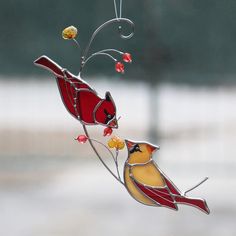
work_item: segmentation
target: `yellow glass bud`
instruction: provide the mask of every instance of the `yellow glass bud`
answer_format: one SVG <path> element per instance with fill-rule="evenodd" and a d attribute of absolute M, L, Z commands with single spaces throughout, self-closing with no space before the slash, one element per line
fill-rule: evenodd
<path fill-rule="evenodd" d="M 116 136 L 112 137 L 108 142 L 109 149 L 110 148 L 117 148 L 115 149 L 120 150 L 124 148 L 125 146 L 125 144 L 123 140 Z"/>
<path fill-rule="evenodd" d="M 120 140 L 117 145 L 117 149 L 121 150 L 122 149 L 125 147 L 125 144 L 123 140 Z"/>
<path fill-rule="evenodd" d="M 76 27 L 72 26 L 70 26 L 66 28 L 62 31 L 62 37 L 67 40 L 74 39 L 77 35 L 78 31 Z"/>
<path fill-rule="evenodd" d="M 113 138 L 109 140 L 108 143 L 109 148 L 114 148 L 116 144 L 116 143 Z"/>

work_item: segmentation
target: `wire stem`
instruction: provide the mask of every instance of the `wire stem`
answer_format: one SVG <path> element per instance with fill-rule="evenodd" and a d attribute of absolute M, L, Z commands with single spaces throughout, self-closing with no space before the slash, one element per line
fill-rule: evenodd
<path fill-rule="evenodd" d="M 203 180 L 191 188 L 184 192 L 184 195 L 186 195 L 186 193 L 192 191 L 193 190 L 202 184 L 207 180 L 210 178 L 206 177 L 203 179 Z"/>
<path fill-rule="evenodd" d="M 117 7 L 116 0 L 113 1 L 114 5 L 114 9 L 116 18 L 118 19 Z"/>
<path fill-rule="evenodd" d="M 103 160 L 99 153 L 94 145 L 92 140 L 91 140 L 87 129 L 85 125 L 83 125 L 83 128 L 85 133 L 88 138 L 88 140 L 92 148 L 99 159 L 104 166 L 110 173 L 115 179 L 123 185 L 125 184 L 111 171 L 111 170 L 106 164 Z"/>
<path fill-rule="evenodd" d="M 110 149 L 105 145 L 101 142 L 97 140 L 93 139 L 90 138 L 90 140 L 95 142 L 101 145 L 105 148 L 106 148 L 107 151 L 111 154 L 112 158 L 114 161 L 115 162 L 116 161 L 116 157 L 115 157 Z"/>
<path fill-rule="evenodd" d="M 119 154 L 119 150 L 116 150 L 115 163 L 118 176 L 118 177 L 120 180 L 121 182 L 121 179 L 119 171 L 118 160 L 117 159 Z"/>
<path fill-rule="evenodd" d="M 122 0 L 120 0 L 120 14 L 119 18 L 123 17 L 122 16 Z"/>
<path fill-rule="evenodd" d="M 73 39 L 73 40 L 76 44 L 81 51 L 81 47 L 79 43 L 76 39 Z"/>
<path fill-rule="evenodd" d="M 97 28 L 92 35 L 86 47 L 82 56 L 86 61 L 86 58 L 89 51 L 91 45 L 94 39 L 99 32 L 104 28 L 109 25 L 114 23 L 118 23 L 120 24 L 122 22 L 128 23 L 131 27 L 131 33 L 127 35 L 123 35 L 121 31 L 121 28 L 119 28 L 119 33 L 121 38 L 124 39 L 129 39 L 133 36 L 134 32 L 134 23 L 130 20 L 126 18 L 115 18 L 110 20 L 109 20 L 104 23 Z"/>
<path fill-rule="evenodd" d="M 94 53 L 86 59 L 83 63 L 82 68 L 83 68 L 88 61 L 94 57 L 99 55 L 103 55 L 109 57 L 110 58 L 115 62 L 118 60 L 114 58 L 114 57 L 107 53 L 103 52 L 97 52 L 95 53 Z"/>
<path fill-rule="evenodd" d="M 93 58 L 94 57 L 99 55 L 103 55 L 108 57 L 112 59 L 115 63 L 117 60 L 117 59 L 113 57 L 113 56 L 106 52 L 114 52 L 120 54 L 121 56 L 124 52 L 114 49 L 103 49 L 105 50 L 101 50 L 95 53 L 94 53 L 88 57 L 84 62 L 83 60 L 83 64 L 80 66 L 83 68 L 87 62 Z M 81 74 L 81 69 L 80 72 Z"/>
<path fill-rule="evenodd" d="M 116 49 L 105 49 L 100 51 L 96 52 L 98 53 L 109 52 L 115 52 L 121 55 L 125 53 Z"/>

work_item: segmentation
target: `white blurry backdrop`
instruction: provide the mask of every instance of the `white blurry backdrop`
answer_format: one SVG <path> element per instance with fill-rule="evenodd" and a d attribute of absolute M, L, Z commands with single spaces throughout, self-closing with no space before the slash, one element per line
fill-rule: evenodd
<path fill-rule="evenodd" d="M 144 206 L 134 201 L 123 187 L 113 179 L 97 159 L 95 155 L 87 144 L 81 145 L 74 141 L 74 137 L 82 133 L 82 126 L 69 115 L 61 102 L 55 81 L 47 79 L 41 81 L 30 78 L 26 80 L 0 80 L 0 231 L 0 235 L 15 236 L 54 236 L 101 235 L 172 236 L 181 235 L 232 236 L 236 234 L 235 220 L 236 212 L 235 194 L 236 190 L 235 157 L 236 151 L 235 144 L 236 122 L 236 87 L 229 86 L 207 87 L 193 87 L 165 84 L 159 85 L 156 89 L 157 106 L 151 109 L 157 109 L 158 140 L 154 143 L 161 146 L 161 150 L 155 155 L 155 159 L 161 168 L 176 184 L 183 191 L 194 185 L 204 177 L 209 176 L 209 180 L 201 186 L 190 193 L 190 196 L 202 197 L 206 199 L 212 213 L 208 216 L 197 210 L 186 206 L 180 206 L 179 211 L 175 212 L 164 208 L 152 208 Z M 129 83 L 116 78 L 107 80 L 91 81 L 90 83 L 103 97 L 106 90 L 110 90 L 117 105 L 118 113 L 121 117 L 119 130 L 114 133 L 123 138 L 152 141 L 148 135 L 150 113 L 148 87 L 145 83 Z M 92 135 L 107 142 L 102 136 L 103 128 L 91 128 Z M 124 150 L 120 161 L 121 167 L 126 156 L 126 150 Z"/>

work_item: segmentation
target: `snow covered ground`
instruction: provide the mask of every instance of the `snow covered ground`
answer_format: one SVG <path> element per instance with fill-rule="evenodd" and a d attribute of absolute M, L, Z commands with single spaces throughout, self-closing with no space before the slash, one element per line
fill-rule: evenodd
<path fill-rule="evenodd" d="M 44 80 L 40 82 L 32 79 L 23 82 L 0 80 L 0 220 L 0 235 L 15 236 L 46 236 L 121 235 L 152 236 L 156 235 L 167 236 L 181 235 L 232 236 L 236 234 L 235 220 L 236 216 L 235 196 L 236 192 L 236 152 L 235 145 L 236 123 L 236 87 L 197 87 L 177 86 L 165 84 L 157 88 L 158 134 L 159 138 L 157 142 L 162 148 L 155 157 L 158 164 L 176 184 L 180 189 L 185 190 L 199 181 L 206 176 L 210 177 L 209 181 L 190 193 L 191 196 L 204 197 L 208 202 L 212 214 L 208 216 L 193 208 L 181 206 L 178 213 L 162 208 L 152 208 L 141 205 L 133 200 L 122 186 L 111 177 L 97 160 L 88 146 L 81 146 L 73 141 L 73 137 L 82 132 L 80 124 L 67 113 L 60 100 L 55 81 Z M 112 93 L 118 109 L 118 114 L 122 117 L 120 121 L 120 129 L 116 132 L 122 137 L 128 137 L 135 140 L 149 140 L 148 134 L 149 108 L 148 87 L 143 83 L 129 84 L 111 79 L 100 82 L 91 81 L 91 85 L 102 95 L 108 90 Z M 99 133 L 91 132 L 102 140 L 102 129 L 98 129 Z M 121 162 L 126 158 L 124 150 Z"/>

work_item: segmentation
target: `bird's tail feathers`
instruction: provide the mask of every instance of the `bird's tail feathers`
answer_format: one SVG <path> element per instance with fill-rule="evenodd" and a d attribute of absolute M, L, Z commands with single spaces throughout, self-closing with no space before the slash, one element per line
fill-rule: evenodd
<path fill-rule="evenodd" d="M 179 204 L 184 204 L 192 206 L 197 208 L 201 210 L 207 214 L 211 213 L 210 212 L 210 211 L 205 200 L 203 199 L 192 198 L 185 196 L 175 196 L 175 202 Z"/>
<path fill-rule="evenodd" d="M 199 183 L 190 189 L 186 191 L 185 192 L 184 194 L 179 190 L 178 189 L 166 176 L 164 176 L 166 184 L 170 191 L 174 197 L 175 202 L 179 204 L 184 204 L 188 205 L 193 206 L 201 210 L 207 214 L 211 213 L 210 212 L 210 211 L 205 200 L 203 199 L 191 198 L 186 196 L 185 194 L 190 191 L 191 191 L 196 188 L 203 183 L 208 179 L 207 177 Z"/>
<path fill-rule="evenodd" d="M 52 60 L 46 56 L 45 57 L 44 55 L 40 57 L 34 61 L 34 64 L 44 68 L 48 70 L 54 74 L 58 77 L 62 77 L 64 76 L 62 67 L 61 67 L 56 63 Z"/>

